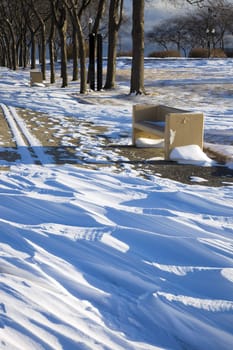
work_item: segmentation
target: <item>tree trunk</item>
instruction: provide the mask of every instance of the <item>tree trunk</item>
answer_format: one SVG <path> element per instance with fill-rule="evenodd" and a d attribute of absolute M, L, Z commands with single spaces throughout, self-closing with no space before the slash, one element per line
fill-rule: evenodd
<path fill-rule="evenodd" d="M 41 69 L 42 75 L 44 81 L 46 78 L 46 39 L 45 28 L 45 24 L 43 19 L 36 7 L 33 1 L 31 1 L 31 6 L 38 20 L 40 28 L 41 40 L 40 45 L 41 43 L 40 51 Z"/>
<path fill-rule="evenodd" d="M 67 1 L 63 0 L 65 5 L 67 8 L 69 12 L 72 22 L 72 23 L 75 28 L 77 32 L 78 44 L 79 49 L 80 67 L 80 93 L 86 93 L 87 89 L 87 83 L 86 62 L 86 53 L 85 40 L 79 16 L 81 16 L 82 10 L 84 8 L 83 6 L 80 10 L 78 15 L 77 11 L 77 7 L 76 7 L 74 2 L 72 0 L 71 3 L 72 7 L 67 4 Z"/>
<path fill-rule="evenodd" d="M 43 80 L 46 80 L 46 42 L 45 27 L 44 23 L 42 20 L 41 27 L 41 70 L 42 72 Z"/>
<path fill-rule="evenodd" d="M 41 68 L 43 79 L 44 80 L 46 80 L 46 41 L 45 26 L 44 22 L 40 16 L 39 15 L 40 19 L 41 39 L 41 53 L 40 57 L 41 61 Z"/>
<path fill-rule="evenodd" d="M 118 33 L 122 19 L 123 0 L 110 0 L 109 14 L 108 37 L 108 58 L 107 67 L 106 80 L 104 88 L 107 89 L 111 89 L 115 87 L 116 64 L 117 49 Z"/>
<path fill-rule="evenodd" d="M 67 65 L 67 52 L 66 31 L 66 27 L 65 29 L 64 27 L 59 29 L 61 44 L 61 68 L 62 84 L 62 88 L 68 86 L 68 82 Z"/>
<path fill-rule="evenodd" d="M 15 70 L 17 69 L 17 53 L 16 44 L 16 40 L 13 27 L 9 20 L 7 19 L 4 21 L 6 22 L 10 32 L 11 38 L 11 53 L 12 69 Z"/>
<path fill-rule="evenodd" d="M 73 76 L 72 80 L 75 81 L 79 80 L 78 79 L 78 47 L 77 32 L 75 27 L 73 24 L 72 33 L 73 53 Z"/>
<path fill-rule="evenodd" d="M 65 3 L 58 3 L 57 1 L 51 0 L 50 1 L 53 18 L 57 26 L 60 39 L 61 59 L 61 68 L 62 84 L 62 88 L 68 86 L 67 62 L 67 43 L 66 39 L 67 33 L 67 16 Z"/>
<path fill-rule="evenodd" d="M 133 20 L 132 37 L 133 45 L 131 75 L 131 82 L 130 93 L 134 93 L 139 94 L 145 93 L 144 82 L 144 0 L 133 0 L 133 11 L 132 22 Z"/>
<path fill-rule="evenodd" d="M 115 12 L 116 10 L 115 5 L 116 1 L 115 0 L 111 0 L 109 10 L 109 15 L 108 36 L 108 58 L 107 65 L 106 80 L 104 88 L 107 89 L 111 89 L 115 87 L 115 79 L 116 65 L 117 43 L 117 30 L 116 21 L 115 23 L 116 16 Z"/>
<path fill-rule="evenodd" d="M 86 62 L 86 52 L 85 41 L 80 21 L 78 17 L 76 17 L 76 26 L 78 38 L 79 46 L 80 67 L 80 93 L 86 93 L 87 89 L 87 81 Z"/>
<path fill-rule="evenodd" d="M 93 33 L 97 34 L 98 32 L 99 27 L 101 18 L 102 18 L 104 12 L 106 1 L 107 0 L 99 0 L 97 12 L 95 19 L 95 20 L 92 30 Z"/>
<path fill-rule="evenodd" d="M 54 39 L 55 33 L 54 22 L 55 21 L 51 20 L 51 24 L 49 38 L 49 47 L 50 65 L 50 82 L 51 84 L 55 83 L 55 63 L 54 65 L 55 58 L 55 54 Z"/>
<path fill-rule="evenodd" d="M 1 66 L 8 66 L 6 67 L 11 68 L 9 48 L 9 43 L 7 37 L 3 31 L 3 35 L 0 37 L 1 45 Z"/>
<path fill-rule="evenodd" d="M 30 29 L 31 37 L 31 69 L 35 69 L 36 67 L 36 47 L 35 36 L 35 32 L 31 30 Z"/>
<path fill-rule="evenodd" d="M 18 59 L 18 63 L 19 67 L 23 67 L 23 41 L 22 34 L 21 32 L 17 45 Z"/>
<path fill-rule="evenodd" d="M 23 49 L 24 47 L 23 54 L 23 68 L 26 68 L 28 63 L 28 56 L 29 56 L 27 43 L 26 30 L 24 30 L 23 35 Z"/>

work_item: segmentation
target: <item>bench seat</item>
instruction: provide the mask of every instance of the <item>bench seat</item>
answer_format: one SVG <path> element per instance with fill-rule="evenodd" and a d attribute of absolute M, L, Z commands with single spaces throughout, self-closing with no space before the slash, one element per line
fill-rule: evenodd
<path fill-rule="evenodd" d="M 156 122 L 146 121 L 142 121 L 140 122 L 136 122 L 134 123 L 134 127 L 145 131 L 146 132 L 157 134 L 159 136 L 164 137 L 165 129 L 165 122 Z"/>

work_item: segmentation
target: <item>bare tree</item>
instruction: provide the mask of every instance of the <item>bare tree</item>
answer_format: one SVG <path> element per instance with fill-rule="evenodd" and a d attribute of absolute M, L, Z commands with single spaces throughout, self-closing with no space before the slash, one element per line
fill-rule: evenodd
<path fill-rule="evenodd" d="M 90 12 L 95 12 L 94 20 L 94 24 L 91 30 L 93 33 L 97 33 L 99 27 L 100 21 L 102 17 L 106 0 L 99 0 L 98 2 L 91 0 L 81 0 L 83 1 L 75 0 L 63 0 L 65 5 L 68 10 L 73 27 L 77 34 L 77 40 L 79 53 L 80 67 L 80 93 L 85 93 L 87 90 L 87 83 L 86 60 L 86 37 L 89 27 L 84 24 L 88 23 L 89 17 L 83 16 L 88 13 L 84 12 L 88 10 L 90 16 Z"/>
<path fill-rule="evenodd" d="M 80 19 L 82 14 L 84 10 L 89 4 L 91 0 L 83 0 L 82 4 L 80 6 L 79 1 L 75 0 L 63 0 L 65 5 L 69 12 L 72 23 L 75 28 L 77 32 L 78 43 L 79 47 L 80 67 L 80 93 L 85 93 L 87 89 L 87 84 L 86 63 L 86 54 L 85 39 Z"/>
<path fill-rule="evenodd" d="M 132 20 L 133 24 L 132 32 L 133 52 L 131 72 L 131 83 L 130 92 L 133 93 L 140 94 L 145 92 L 144 85 L 144 10 L 145 0 L 132 0 L 133 8 Z M 203 5 L 205 2 L 205 0 L 167 0 L 175 4 L 179 2 L 186 2 L 192 5 Z"/>
<path fill-rule="evenodd" d="M 153 28 L 146 36 L 149 41 L 157 43 L 166 49 L 171 45 L 176 44 L 178 50 L 182 49 L 185 53 L 196 47 L 207 48 L 212 43 L 213 48 L 219 47 L 224 50 L 224 38 L 225 34 L 231 32 L 232 23 L 231 19 L 233 14 L 233 6 L 225 0 L 208 1 L 209 7 L 201 7 L 195 8 L 195 11 L 178 17 L 172 17 L 165 20 Z"/>
<path fill-rule="evenodd" d="M 98 5 L 95 11 L 96 13 L 96 15 L 94 19 L 94 23 L 92 28 L 92 32 L 96 34 L 97 34 L 98 31 L 100 26 L 100 22 L 103 17 L 105 9 L 106 3 L 107 0 L 99 0 Z"/>
<path fill-rule="evenodd" d="M 48 14 L 48 7 L 46 10 L 45 5 L 45 3 L 41 4 L 44 6 L 42 8 L 39 6 L 41 3 L 41 0 L 40 0 L 39 4 L 33 0 L 27 0 L 38 21 L 39 26 L 40 30 L 40 36 L 41 54 L 40 52 L 41 68 L 42 74 L 44 81 L 46 78 L 46 27 L 45 23 L 48 18 L 51 17 Z M 43 13 L 42 11 L 43 8 Z"/>
<path fill-rule="evenodd" d="M 1 1 L 0 7 L 2 32 L 4 37 L 4 42 L 7 46 L 7 56 L 8 54 L 7 60 L 9 67 L 15 70 L 17 69 L 18 62 L 17 57 L 17 34 L 16 30 L 17 16 L 18 14 L 16 10 L 16 7 L 13 1 Z"/>
<path fill-rule="evenodd" d="M 61 57 L 61 71 L 62 83 L 62 87 L 66 87 L 68 84 L 67 63 L 67 11 L 66 7 L 64 4 L 62 0 L 50 0 L 51 7 L 51 11 L 59 34 L 60 39 Z"/>
<path fill-rule="evenodd" d="M 27 10 L 28 14 L 30 31 L 33 33 L 33 40 L 38 39 L 36 38 L 35 37 L 35 33 L 39 33 L 40 38 L 39 43 L 40 41 L 40 54 L 41 68 L 42 74 L 44 81 L 46 78 L 46 27 L 45 23 L 47 19 L 51 16 L 50 15 L 47 4 L 44 0 L 43 3 L 41 0 L 37 1 L 33 0 L 24 0 L 24 1 L 27 6 Z M 35 63 L 35 47 L 34 47 L 33 59 Z M 33 67 L 34 69 L 35 64 L 34 62 Z M 35 42 L 33 45 L 35 46 Z"/>
<path fill-rule="evenodd" d="M 145 93 L 144 84 L 144 0 L 133 0 L 133 10 L 132 19 L 133 23 L 132 30 L 132 43 L 133 41 L 132 50 L 132 59 L 131 76 L 131 80 L 130 93 L 134 93 L 139 94 Z"/>
<path fill-rule="evenodd" d="M 196 5 L 201 6 L 207 2 L 209 1 L 207 0 L 165 0 L 167 1 L 174 4 L 175 5 L 180 4 L 184 4 L 186 2 L 192 5 Z"/>
<path fill-rule="evenodd" d="M 54 18 L 51 18 L 50 25 L 48 40 L 49 47 L 50 65 L 50 82 L 52 85 L 55 81 L 55 47 L 54 43 L 55 35 L 55 27 Z"/>
<path fill-rule="evenodd" d="M 106 76 L 105 89 L 110 89 L 115 87 L 116 62 L 117 48 L 118 34 L 120 26 L 122 21 L 123 9 L 123 5 L 124 1 L 122 0 L 110 0 L 109 11 L 108 35 L 108 56 L 107 71 Z"/>
<path fill-rule="evenodd" d="M 163 21 L 163 22 L 158 24 L 158 25 L 153 26 L 152 30 L 151 30 L 147 33 L 146 34 L 146 40 L 151 43 L 155 43 L 159 45 L 162 49 L 167 50 L 169 49 L 170 39 L 170 30 L 168 30 L 168 24 L 172 23 L 171 22 L 170 18 L 168 22 L 168 20 Z"/>
<path fill-rule="evenodd" d="M 21 19 L 17 24 L 18 31 L 17 29 L 18 36 L 17 45 L 18 59 L 18 63 L 20 67 L 26 68 L 28 63 L 28 54 L 27 35 L 27 28 L 26 19 L 21 14 Z M 19 12 L 22 14 L 22 11 Z"/>
<path fill-rule="evenodd" d="M 179 16 L 173 17 L 166 19 L 155 26 L 146 34 L 146 39 L 151 43 L 155 43 L 162 47 L 162 48 L 166 50 L 173 49 L 175 44 L 177 51 L 183 51 L 184 55 L 186 56 L 188 52 L 195 44 L 197 40 L 196 37 L 199 41 L 199 36 L 197 36 L 196 32 L 199 28 L 200 23 L 198 22 L 197 18 L 190 14 L 187 16 Z"/>

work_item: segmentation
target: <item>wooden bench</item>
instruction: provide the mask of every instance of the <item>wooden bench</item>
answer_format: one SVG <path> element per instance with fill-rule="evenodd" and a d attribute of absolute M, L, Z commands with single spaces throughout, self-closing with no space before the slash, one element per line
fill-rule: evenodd
<path fill-rule="evenodd" d="M 43 79 L 42 72 L 40 71 L 33 70 L 31 71 L 30 72 L 30 85 L 32 86 L 38 84 L 43 84 Z"/>
<path fill-rule="evenodd" d="M 142 138 L 157 140 L 162 138 L 164 142 L 164 149 L 165 159 L 168 160 L 171 152 L 176 147 L 184 146 L 196 144 L 203 150 L 203 138 L 204 118 L 203 113 L 198 113 L 190 112 L 163 105 L 151 105 L 146 104 L 142 105 L 134 105 L 133 108 L 132 137 L 132 141 L 133 145 L 137 145 L 137 139 Z"/>

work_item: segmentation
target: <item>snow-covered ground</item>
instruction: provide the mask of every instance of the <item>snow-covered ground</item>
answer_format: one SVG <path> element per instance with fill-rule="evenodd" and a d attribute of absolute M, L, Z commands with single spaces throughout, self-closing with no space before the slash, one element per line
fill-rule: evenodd
<path fill-rule="evenodd" d="M 146 181 L 140 175 L 140 170 L 125 161 L 118 172 L 108 159 L 119 161 L 121 156 L 110 149 L 106 149 L 101 142 L 107 138 L 120 145 L 130 145 L 132 105 L 136 103 L 160 103 L 185 109 L 205 112 L 205 144 L 228 157 L 226 166 L 232 168 L 233 146 L 233 60 L 145 60 L 147 96 L 129 96 L 128 72 L 130 59 L 120 59 L 117 68 L 121 78 L 116 90 L 105 92 L 91 92 L 84 96 L 78 94 L 78 83 L 71 82 L 69 88 L 61 89 L 58 84 L 44 87 L 29 87 L 29 70 L 14 72 L 0 68 L 0 103 L 17 145 L 20 158 L 12 162 L 1 158 L 0 190 L 0 349 L 16 350 L 143 350 L 161 349 L 232 350 L 233 343 L 233 181 L 226 186 L 215 188 L 198 184 L 202 179 L 194 179 L 194 185 L 187 185 L 151 174 Z M 70 164 L 56 165 L 19 114 L 18 107 L 48 114 L 51 125 L 47 129 L 55 128 L 54 133 L 60 136 L 62 146 L 69 146 L 74 138 L 81 138 L 75 156 L 86 161 L 79 166 Z M 91 137 L 89 127 L 85 122 L 103 128 L 103 139 Z M 211 166 L 213 162 L 200 153 L 202 164 Z M 77 130 L 68 117 L 83 121 Z M 4 145 L 0 138 L 0 153 L 4 154 Z M 96 163 L 98 167 L 91 169 L 85 165 Z"/>

